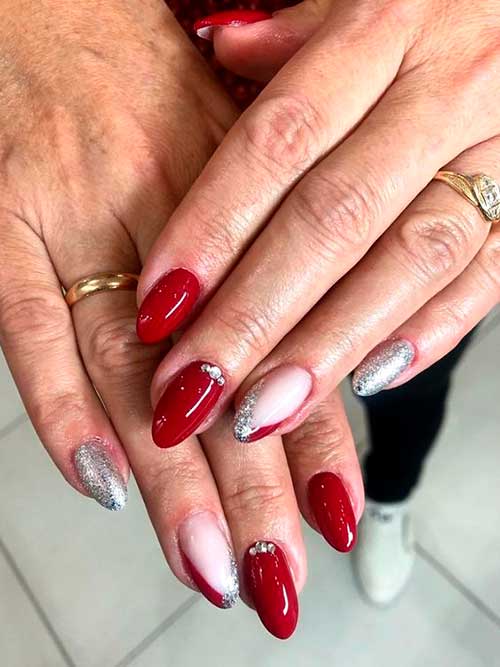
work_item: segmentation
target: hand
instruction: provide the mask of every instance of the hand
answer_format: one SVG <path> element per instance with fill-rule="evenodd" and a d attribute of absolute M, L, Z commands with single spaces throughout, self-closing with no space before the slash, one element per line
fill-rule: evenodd
<path fill-rule="evenodd" d="M 290 433 L 377 344 L 388 339 L 356 374 L 355 389 L 365 394 L 418 373 L 453 347 L 499 300 L 498 252 L 500 228 L 486 224 L 476 208 L 446 185 L 430 181 L 441 167 L 468 174 L 482 172 L 498 179 L 500 114 L 497 78 L 500 65 L 500 21 L 494 0 L 414 3 L 369 1 L 324 4 L 325 17 L 314 14 L 303 22 L 304 13 L 322 8 L 314 2 L 279 13 L 273 19 L 248 26 L 219 28 L 215 33 L 216 49 L 226 64 L 240 55 L 239 66 L 261 47 L 257 69 L 274 50 L 275 68 L 284 63 L 276 54 L 284 40 L 293 49 L 310 39 L 279 72 L 248 111 L 238 121 L 177 210 L 147 259 L 139 290 L 141 310 L 137 329 L 144 340 L 159 340 L 189 314 L 199 315 L 160 366 L 152 383 L 155 441 L 164 448 L 175 444 L 191 432 L 201 432 L 215 420 L 244 380 L 237 397 L 236 437 L 247 442 L 271 433 Z M 201 359 L 222 369 L 226 384 L 199 402 L 194 400 L 199 381 L 190 364 Z M 174 309 L 176 268 L 183 267 L 200 287 L 199 294 L 186 288 L 185 301 Z M 193 396 L 180 406 L 176 384 L 179 375 Z M 175 316 L 165 320 L 166 310 L 175 310 Z M 270 65 L 261 78 L 273 73 Z"/>
<path fill-rule="evenodd" d="M 232 553 L 243 573 L 243 597 L 256 608 L 269 630 L 282 638 L 292 633 L 297 620 L 296 592 L 305 584 L 306 564 L 294 487 L 305 515 L 340 550 L 352 549 L 363 504 L 363 490 L 352 439 L 339 399 L 334 396 L 285 442 L 289 466 L 279 438 L 269 439 L 261 448 L 235 453 L 227 417 L 200 441 L 191 437 L 180 449 L 167 453 L 156 448 L 151 439 L 149 385 L 165 346 L 142 346 L 135 336 L 136 297 L 130 292 L 105 292 L 77 302 L 70 313 L 60 291 L 81 278 L 103 270 L 137 272 L 159 231 L 234 119 L 236 113 L 161 3 L 93 3 L 61 5 L 38 3 L 36 13 L 26 4 L 10 4 L 0 1 L 0 74 L 2 143 L 0 149 L 0 341 L 34 426 L 56 464 L 71 486 L 114 511 L 125 505 L 130 464 L 164 552 L 175 575 L 219 606 L 232 606 L 239 592 Z M 277 565 L 282 586 L 274 596 L 255 577 L 255 563 L 266 578 Z M 253 556 L 250 550 L 256 541 L 273 542 L 275 552 Z M 289 600 L 288 613 L 283 611 L 283 589 Z"/>

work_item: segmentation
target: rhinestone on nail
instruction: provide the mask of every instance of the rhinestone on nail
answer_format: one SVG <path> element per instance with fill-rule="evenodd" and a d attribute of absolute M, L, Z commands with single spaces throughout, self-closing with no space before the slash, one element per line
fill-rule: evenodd
<path fill-rule="evenodd" d="M 223 375 L 222 370 L 217 366 L 205 363 L 201 365 L 201 370 L 209 375 L 211 379 L 217 382 L 222 387 L 225 383 L 225 379 Z"/>
<path fill-rule="evenodd" d="M 255 545 L 249 549 L 250 556 L 254 556 L 258 553 L 269 553 L 273 554 L 276 548 L 274 544 L 271 542 L 260 541 L 255 543 Z"/>

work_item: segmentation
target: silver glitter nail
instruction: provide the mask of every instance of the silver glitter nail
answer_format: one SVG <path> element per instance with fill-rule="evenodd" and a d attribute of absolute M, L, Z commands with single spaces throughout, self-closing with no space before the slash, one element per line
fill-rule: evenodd
<path fill-rule="evenodd" d="M 127 501 L 127 487 L 116 465 L 106 452 L 103 444 L 99 441 L 90 441 L 81 445 L 75 453 L 74 458 L 75 466 L 84 487 L 99 504 L 110 510 L 122 510 Z"/>
<path fill-rule="evenodd" d="M 233 431 L 234 437 L 240 442 L 244 443 L 248 442 L 253 429 L 252 426 L 254 410 L 257 400 L 265 380 L 261 380 L 252 387 L 246 394 L 237 410 L 234 418 Z"/>
<path fill-rule="evenodd" d="M 231 566 L 231 574 L 229 584 L 227 589 L 223 596 L 222 603 L 223 608 L 226 609 L 232 608 L 237 602 L 239 598 L 239 580 L 237 564 L 231 552 L 230 554 Z"/>
<path fill-rule="evenodd" d="M 412 344 L 405 340 L 388 340 L 377 347 L 364 359 L 354 372 L 352 382 L 353 391 L 360 396 L 369 396 L 375 394 L 389 385 L 405 370 L 409 367 L 415 357 L 415 350 Z"/>

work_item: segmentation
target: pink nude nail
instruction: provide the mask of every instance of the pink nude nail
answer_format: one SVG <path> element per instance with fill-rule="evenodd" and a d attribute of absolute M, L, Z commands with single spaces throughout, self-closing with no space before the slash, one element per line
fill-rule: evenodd
<path fill-rule="evenodd" d="M 201 512 L 188 517 L 181 525 L 179 529 L 179 544 L 187 570 L 203 595 L 215 605 L 221 608 L 230 608 L 236 604 L 239 594 L 239 583 L 236 563 L 227 541 L 218 524 L 216 517 L 211 512 Z"/>
<path fill-rule="evenodd" d="M 295 366 L 282 366 L 272 371 L 253 386 L 245 396 L 236 412 L 233 431 L 236 439 L 241 442 L 251 442 L 262 438 L 274 432 L 283 422 L 294 414 L 302 405 L 310 393 L 312 386 L 312 379 L 310 374 L 302 368 Z"/>

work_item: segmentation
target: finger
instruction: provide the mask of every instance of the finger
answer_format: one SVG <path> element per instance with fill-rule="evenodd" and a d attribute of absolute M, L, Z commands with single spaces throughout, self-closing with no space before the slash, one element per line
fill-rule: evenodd
<path fill-rule="evenodd" d="M 307 0 L 297 5 L 280 10 L 271 15 L 260 11 L 237 10 L 220 12 L 201 19 L 195 23 L 194 28 L 199 37 L 213 41 L 216 58 L 226 69 L 247 78 L 259 81 L 269 81 L 279 70 L 303 45 L 320 26 L 331 7 L 331 2 L 324 0 Z"/>
<path fill-rule="evenodd" d="M 311 41 L 274 79 L 259 98 L 231 129 L 223 143 L 170 220 L 151 252 L 143 270 L 138 292 L 139 305 L 138 334 L 146 343 L 164 339 L 191 313 L 195 302 L 205 300 L 232 267 L 271 213 L 294 184 L 312 165 L 348 134 L 391 83 L 403 59 L 404 39 L 388 39 L 389 27 L 386 21 L 379 20 L 366 31 L 345 5 L 333 44 L 325 36 Z M 186 287 L 175 268 L 190 271 L 192 285 Z M 380 43 L 384 45 L 374 66 L 372 60 L 372 51 Z M 336 74 L 327 84 L 322 80 L 325 67 Z M 374 18 L 365 11 L 361 20 L 368 25 Z M 362 76 L 363 70 L 370 68 L 370 77 Z M 304 81 L 303 70 L 311 73 Z M 192 234 L 196 233 L 196 243 L 192 243 Z"/>
<path fill-rule="evenodd" d="M 305 422 L 292 432 L 285 435 L 283 439 L 297 499 L 302 513 L 312 527 L 318 530 L 332 547 L 342 552 L 352 551 L 356 543 L 357 523 L 361 517 L 364 506 L 364 495 L 363 482 L 354 442 L 339 391 L 335 391 L 330 397 L 315 407 Z"/>
<path fill-rule="evenodd" d="M 232 436 L 230 415 L 226 415 L 203 436 L 203 445 L 218 487 L 242 572 L 243 596 L 256 610 L 268 631 L 278 638 L 287 639 L 295 629 L 298 618 L 297 592 L 302 589 L 306 576 L 306 559 L 297 505 L 284 451 L 280 438 L 271 438 L 262 446 L 235 449 Z"/>
<path fill-rule="evenodd" d="M 2 242 L 0 246 L 0 342 L 30 418 L 43 444 L 67 481 L 79 491 L 94 498 L 97 502 L 108 509 L 119 510 L 125 505 L 127 497 L 128 463 L 118 438 L 93 388 L 80 359 L 70 314 L 62 295 L 61 287 L 41 239 L 21 219 L 3 213 L 0 223 Z"/>
<path fill-rule="evenodd" d="M 176 445 L 187 433 L 201 430 L 219 415 L 231 393 L 249 373 L 307 313 L 340 278 L 359 261 L 376 240 L 421 190 L 446 160 L 458 150 L 457 138 L 449 125 L 438 143 L 434 142 L 436 113 L 433 100 L 426 95 L 420 101 L 422 119 L 417 128 L 410 128 L 417 101 L 409 94 L 416 84 L 407 78 L 399 87 L 395 85 L 361 126 L 329 156 L 306 176 L 284 202 L 271 221 L 178 344 L 161 364 L 154 378 L 152 389 L 153 402 L 156 406 L 154 430 L 155 443 L 165 447 Z M 288 407 L 301 404 L 312 388 L 312 375 L 303 369 L 289 378 L 299 393 L 289 397 Z M 225 387 L 208 386 L 206 378 L 196 370 L 204 363 L 224 370 Z M 177 387 L 179 383 L 189 385 L 189 391 L 182 394 L 182 404 Z M 207 392 L 202 402 L 198 402 L 199 392 Z M 421 146 L 428 146 L 424 162 Z M 384 153 L 383 168 L 379 161 Z"/>
<path fill-rule="evenodd" d="M 425 304 L 420 310 L 391 335 L 390 339 L 383 342 L 370 352 L 355 371 L 353 378 L 353 389 L 360 395 L 371 395 L 381 390 L 398 386 L 408 381 L 439 360 L 456 347 L 463 338 L 500 302 L 500 226 L 493 227 L 484 245 L 466 270 L 450 285 Z M 395 367 L 389 375 L 380 362 L 385 358 L 400 345 L 410 346 L 416 351 L 411 364 L 402 369 Z"/>
<path fill-rule="evenodd" d="M 241 427 L 241 413 L 236 414 L 235 435 L 244 441 L 261 437 L 263 433 L 292 431 L 304 418 L 313 404 L 323 400 L 375 345 L 389 335 L 464 271 L 482 246 L 489 232 L 489 226 L 472 204 L 443 183 L 433 182 L 415 200 L 365 257 L 284 340 L 248 381 L 248 386 L 259 380 L 247 393 L 254 396 L 251 416 L 245 415 L 245 432 Z M 499 145 L 497 140 L 466 152 L 451 165 L 450 170 L 468 174 L 477 171 L 477 164 L 493 175 L 498 171 L 496 158 Z M 296 402 L 283 400 L 285 389 L 283 382 L 290 368 L 294 369 L 295 378 L 306 371 L 314 378 L 312 392 L 304 399 L 298 393 Z M 398 364 L 402 367 L 411 363 L 416 351 L 409 345 L 399 345 L 382 360 L 387 370 Z M 286 389 L 287 395 L 293 393 L 288 379 Z"/>

